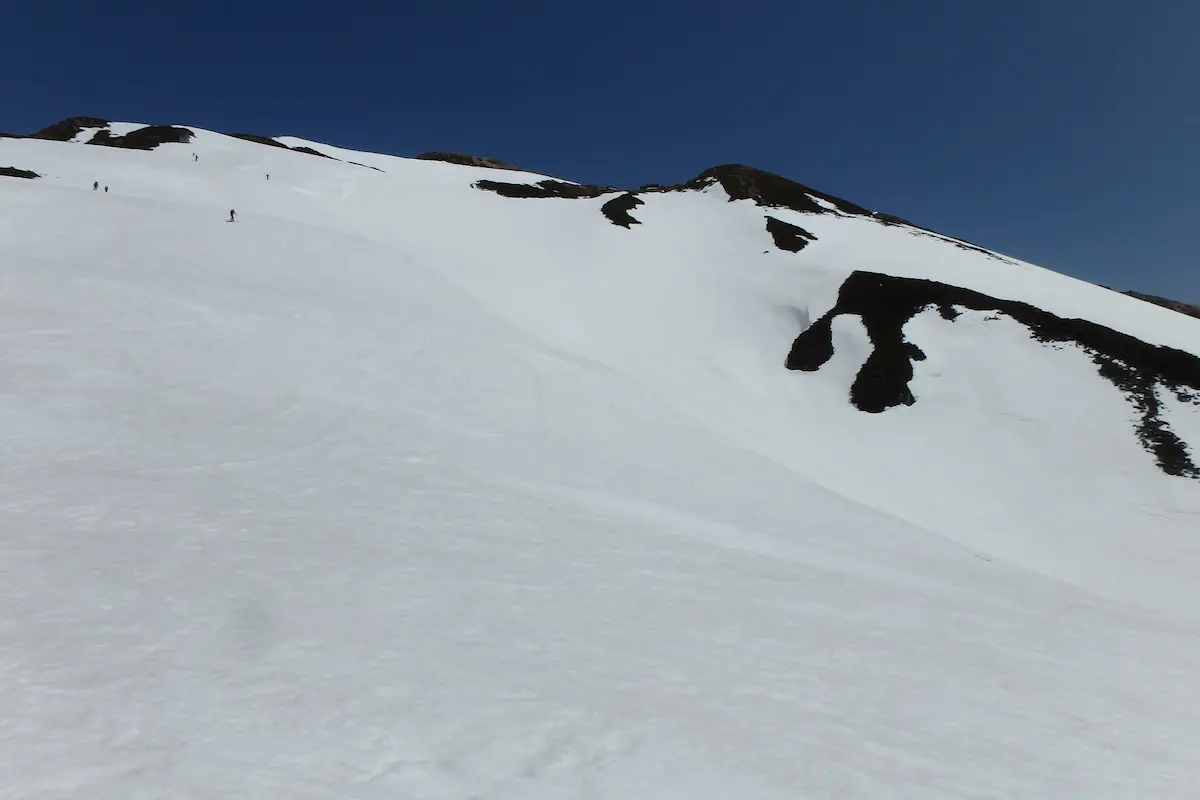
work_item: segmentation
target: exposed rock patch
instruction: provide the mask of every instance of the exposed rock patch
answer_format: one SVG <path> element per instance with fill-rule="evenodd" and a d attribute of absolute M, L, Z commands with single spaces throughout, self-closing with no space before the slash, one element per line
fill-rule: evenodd
<path fill-rule="evenodd" d="M 614 224 L 622 227 L 629 228 L 633 225 L 641 223 L 630 214 L 633 209 L 645 203 L 634 194 L 625 193 L 605 203 L 601 208 L 602 213 Z"/>
<path fill-rule="evenodd" d="M 235 138 L 277 148 L 290 150 L 290 147 L 269 137 L 252 134 L 242 133 L 229 133 L 228 135 Z"/>
<path fill-rule="evenodd" d="M 33 179 L 41 177 L 38 173 L 9 166 L 4 167 L 0 167 L 0 176 L 28 179 Z"/>
<path fill-rule="evenodd" d="M 784 208 L 806 214 L 835 214 L 873 219 L 883 225 L 904 227 L 911 234 L 936 238 L 961 249 L 972 251 L 1003 261 L 1009 260 L 983 248 L 921 227 L 895 216 L 874 212 L 829 194 L 765 171 L 739 164 L 716 166 L 683 183 L 668 185 L 646 184 L 638 189 L 626 191 L 623 196 L 634 197 L 643 194 L 700 190 L 719 183 L 732 201 L 749 200 L 763 208 Z M 619 191 L 613 187 L 583 186 L 557 181 L 542 181 L 534 185 L 482 180 L 473 185 L 477 188 L 514 198 L 573 198 L 594 197 Z M 816 240 L 809 234 L 807 239 L 794 237 L 776 238 L 776 246 L 796 253 L 804 245 L 789 250 L 800 241 L 807 243 Z M 609 218 L 626 229 L 636 222 L 626 211 L 619 221 Z M 788 224 L 776 219 L 774 223 L 768 222 L 769 229 L 784 231 L 780 226 Z M 558 186 L 574 187 L 561 191 Z"/>
<path fill-rule="evenodd" d="M 495 158 L 482 157 L 465 154 L 433 151 L 417 155 L 416 159 L 440 161 L 453 164 L 513 171 L 525 171 L 520 168 Z"/>
<path fill-rule="evenodd" d="M 319 152 L 313 148 L 305 146 L 300 146 L 294 147 L 287 148 L 294 152 L 298 152 L 334 160 L 340 160 L 338 159 L 334 159 L 330 156 L 324 153 Z"/>
<path fill-rule="evenodd" d="M 226 135 L 236 138 L 276 148 L 305 154 L 375 170 L 382 172 L 384 170 L 355 162 L 342 160 L 321 152 L 311 147 L 305 146 L 292 147 L 269 137 L 252 134 L 240 133 L 232 133 Z"/>
<path fill-rule="evenodd" d="M 336 159 L 311 147 L 304 146 L 292 147 L 269 137 L 252 134 L 240 133 L 232 133 L 226 135 L 236 138 L 281 149 L 308 154 L 328 159 L 341 161 Z"/>
<path fill-rule="evenodd" d="M 810 241 L 816 241 L 816 236 L 799 227 L 767 215 L 766 220 L 766 229 L 771 235 L 777 248 L 790 252 L 800 252 Z"/>
<path fill-rule="evenodd" d="M 111 121 L 97 117 L 78 116 L 62 120 L 26 136 L 7 134 L 0 135 L 7 138 L 23 138 L 65 142 L 70 142 L 85 130 L 98 129 L 86 144 L 98 145 L 130 149 L 151 150 L 164 143 L 185 143 L 191 140 L 195 133 L 189 129 L 175 126 L 156 125 L 144 126 L 121 136 L 114 136 L 109 128 Z"/>
<path fill-rule="evenodd" d="M 1009 260 L 980 246 L 933 231 L 893 215 L 871 211 L 842 199 L 767 172 L 742 165 L 726 165 L 712 168 L 701 174 L 694 182 L 710 178 L 718 180 L 732 200 L 750 199 L 760 206 L 790 209 L 804 213 L 837 213 L 849 216 L 867 217 L 887 226 L 905 227 L 911 234 L 933 237 L 961 249 L 974 252 L 1003 261 Z"/>
<path fill-rule="evenodd" d="M 787 208 L 798 212 L 820 214 L 837 213 L 828 206 L 834 206 L 837 212 L 850 215 L 872 216 L 871 212 L 864 208 L 774 174 L 743 165 L 733 164 L 713 167 L 681 186 L 687 188 L 693 185 L 706 185 L 712 181 L 719 182 L 732 201 L 741 200 L 752 200 L 756 205 L 773 208 Z M 823 205 L 813 198 L 824 200 L 827 205 Z"/>
<path fill-rule="evenodd" d="M 484 179 L 473 184 L 477 188 L 494 192 L 505 197 L 534 199 L 555 198 L 578 199 L 599 197 L 617 192 L 613 187 L 574 184 L 550 179 L 546 179 L 533 184 L 522 184 L 494 181 Z M 629 212 L 645 203 L 634 192 L 625 192 L 601 205 L 601 213 L 614 224 L 628 229 L 633 225 L 642 224 Z"/>
<path fill-rule="evenodd" d="M 493 192 L 509 198 L 565 198 L 570 199 L 593 198 L 618 191 L 614 188 L 589 185 L 581 185 L 550 179 L 546 179 L 533 184 L 500 182 L 485 179 L 474 183 L 475 188 Z"/>
<path fill-rule="evenodd" d="M 627 228 L 638 222 L 627 213 L 641 203 L 637 195 L 700 190 L 719 182 L 732 201 L 748 199 L 766 208 L 785 208 L 806 213 L 838 213 L 871 215 L 868 210 L 773 174 L 741 165 L 726 165 L 709 169 L 689 181 L 670 185 L 647 184 L 638 189 L 624 192 L 620 197 L 606 204 L 601 209 L 612 222 Z M 482 180 L 475 183 L 475 187 L 513 198 L 590 198 L 621 191 L 612 187 L 572 184 L 546 179 L 533 185 Z M 798 231 L 803 230 L 776 219 L 774 224 L 768 222 L 768 229 L 784 233 L 785 225 Z M 795 239 L 786 235 L 784 241 L 791 247 Z M 816 239 L 804 231 L 805 243 Z M 824 205 L 813 198 L 825 201 Z"/>
<path fill-rule="evenodd" d="M 113 135 L 109 128 L 111 121 L 97 117 L 78 116 L 62 120 L 29 135 L 0 133 L 0 138 L 24 139 L 29 138 L 68 142 L 72 140 L 85 130 L 99 128 L 86 144 L 128 149 L 151 150 L 165 143 L 189 143 L 196 134 L 188 128 L 175 126 L 153 125 L 142 127 L 122 136 Z M 250 142 L 337 161 L 341 160 L 306 146 L 291 147 L 269 137 L 245 133 L 232 133 L 227 135 Z M 382 172 L 380 168 L 350 161 L 346 163 Z"/>
<path fill-rule="evenodd" d="M 112 123 L 104 118 L 81 116 L 76 116 L 57 122 L 38 131 L 27 138 L 66 142 L 70 141 L 85 129 L 98 128 L 105 128 Z"/>
<path fill-rule="evenodd" d="M 816 371 L 833 356 L 832 320 L 843 313 L 860 316 L 874 348 L 852 384 L 849 399 L 856 408 L 871 413 L 917 402 L 908 386 L 913 376 L 913 362 L 923 360 L 924 353 L 904 337 L 903 326 L 925 308 L 936 307 L 947 320 L 958 316 L 957 308 L 1004 314 L 1027 327 L 1035 340 L 1049 344 L 1073 344 L 1090 355 L 1100 374 L 1124 394 L 1139 415 L 1134 431 L 1143 447 L 1154 457 L 1159 468 L 1168 475 L 1200 478 L 1200 469 L 1192 459 L 1187 444 L 1177 437 L 1162 417 L 1158 388 L 1172 391 L 1182 401 L 1200 405 L 1200 357 L 1173 348 L 1157 346 L 1087 320 L 1060 317 L 1025 303 L 995 298 L 974 291 L 929 280 L 896 277 L 866 272 L 853 272 L 841 286 L 836 305 L 797 337 L 785 362 L 789 370 Z"/>
<path fill-rule="evenodd" d="M 152 150 L 162 144 L 172 143 L 187 144 L 196 134 L 188 128 L 158 125 L 152 125 L 137 129 L 122 136 L 113 136 L 107 128 L 100 130 L 89 140 L 87 144 L 129 149 Z"/>

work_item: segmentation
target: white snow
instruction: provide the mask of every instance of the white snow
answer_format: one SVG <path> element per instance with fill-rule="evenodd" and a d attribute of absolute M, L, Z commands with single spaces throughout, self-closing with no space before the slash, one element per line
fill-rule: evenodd
<path fill-rule="evenodd" d="M 871 348 L 856 317 L 835 321 L 836 357 L 816 374 L 781 367 L 794 335 L 827 310 L 853 268 L 944 280 L 1196 352 L 1200 322 L 1024 264 L 1010 264 L 862 219 L 772 212 L 818 236 L 800 255 L 773 250 L 759 209 L 720 190 L 646 195 L 630 231 L 609 224 L 595 200 L 513 200 L 470 188 L 475 179 L 530 181 L 544 177 L 365 154 L 285 138 L 375 170 L 199 131 L 194 142 L 143 151 L 0 139 L 0 162 L 47 175 L 0 185 L 0 786 L 19 798 L 410 798 L 1187 797 L 1200 780 L 1200 585 L 1200 482 L 1163 475 L 1133 435 L 1133 409 L 1082 353 L 1038 345 L 1013 321 L 968 311 L 953 322 L 923 312 L 905 330 L 929 357 L 915 366 L 916 405 L 868 416 L 847 404 L 848 385 Z M 1200 451 L 1200 408 L 1159 392 L 1174 431 Z"/>
<path fill-rule="evenodd" d="M 834 203 L 814 195 L 808 194 L 807 197 L 816 204 L 830 211 L 839 212 L 840 210 Z"/>
<path fill-rule="evenodd" d="M 70 139 L 70 143 L 85 143 L 95 136 L 97 132 L 103 129 L 101 126 L 93 126 L 91 127 L 85 127 L 81 128 L 80 132 Z"/>
<path fill-rule="evenodd" d="M 113 137 L 122 137 L 128 134 L 148 126 L 140 123 L 112 122 L 106 127 Z"/>

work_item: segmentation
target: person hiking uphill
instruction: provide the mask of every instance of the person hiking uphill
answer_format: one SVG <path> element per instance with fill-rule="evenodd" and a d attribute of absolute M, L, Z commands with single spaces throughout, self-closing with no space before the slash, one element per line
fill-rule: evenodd
<path fill-rule="evenodd" d="M 93 189 L 94 191 L 98 190 L 99 186 L 99 185 L 97 180 L 93 185 Z"/>
<path fill-rule="evenodd" d="M 231 209 L 230 212 L 229 222 L 235 222 L 236 213 L 235 210 Z"/>

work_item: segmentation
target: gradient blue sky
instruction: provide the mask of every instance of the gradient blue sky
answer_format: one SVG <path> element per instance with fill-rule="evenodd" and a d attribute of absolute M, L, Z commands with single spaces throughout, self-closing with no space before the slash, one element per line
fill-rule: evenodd
<path fill-rule="evenodd" d="M 62 0 L 8 4 L 0 14 L 0 129 L 24 133 L 73 114 L 310 138 L 355 148 L 406 155 L 436 148 L 487 155 L 571 179 L 624 186 L 681 181 L 714 164 L 742 161 L 871 207 L 1099 283 L 1200 301 L 1200 264 L 1194 251 L 1200 208 L 1200 3 L 1193 0 L 1057 0 L 994 2 L 975 0 L 713 2 L 709 0 L 609 3 L 525 0 L 435 3 L 331 1 L 172 2 Z"/>

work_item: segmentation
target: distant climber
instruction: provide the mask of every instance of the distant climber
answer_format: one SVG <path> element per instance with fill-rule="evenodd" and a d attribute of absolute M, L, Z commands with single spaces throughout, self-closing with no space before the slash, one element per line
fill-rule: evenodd
<path fill-rule="evenodd" d="M 93 185 L 93 189 L 94 191 L 98 190 L 99 186 L 99 184 L 97 180 Z"/>
<path fill-rule="evenodd" d="M 198 162 L 198 154 L 194 153 L 193 154 L 193 158 L 194 162 Z"/>
<path fill-rule="evenodd" d="M 266 179 L 269 180 L 270 178 L 269 172 L 267 175 L 266 173 Z"/>
<path fill-rule="evenodd" d="M 109 187 L 106 185 L 104 188 L 104 192 L 107 193 L 109 192 Z"/>
<path fill-rule="evenodd" d="M 235 222 L 236 213 L 235 210 L 231 209 L 230 212 L 230 217 L 228 221 L 231 222 Z"/>

